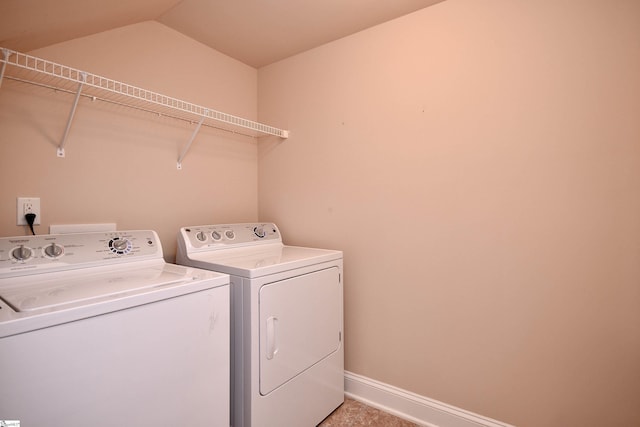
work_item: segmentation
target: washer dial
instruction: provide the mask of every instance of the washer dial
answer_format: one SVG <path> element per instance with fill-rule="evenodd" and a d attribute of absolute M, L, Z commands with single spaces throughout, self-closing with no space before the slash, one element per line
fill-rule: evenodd
<path fill-rule="evenodd" d="M 32 257 L 33 253 L 33 252 L 30 248 L 23 246 L 25 245 L 20 245 L 20 246 L 12 250 L 11 254 L 14 259 L 20 261 L 24 261 Z"/>
<path fill-rule="evenodd" d="M 258 226 L 253 229 L 255 235 L 260 238 L 264 238 L 266 235 L 265 230 L 264 232 L 263 226 Z"/>
<path fill-rule="evenodd" d="M 119 237 L 113 237 L 109 242 L 109 249 L 114 253 L 119 255 L 126 254 L 130 252 L 132 248 L 132 244 L 128 239 Z"/>
<path fill-rule="evenodd" d="M 62 246 L 58 245 L 54 242 L 50 245 L 45 247 L 44 250 L 45 255 L 51 258 L 57 258 L 63 255 L 64 251 L 64 249 Z"/>

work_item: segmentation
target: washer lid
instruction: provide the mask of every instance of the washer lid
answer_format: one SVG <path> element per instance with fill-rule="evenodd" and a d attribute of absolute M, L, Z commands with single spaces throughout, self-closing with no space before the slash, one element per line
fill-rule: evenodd
<path fill-rule="evenodd" d="M 163 260 L 137 264 L 125 267 L 98 267 L 12 278 L 0 279 L 0 337 L 107 313 L 167 299 L 207 289 L 229 284 L 229 275 L 165 263 Z"/>
<path fill-rule="evenodd" d="M 175 271 L 161 265 L 156 267 L 128 269 L 117 269 L 106 272 L 89 274 L 87 272 L 69 275 L 65 277 L 49 278 L 45 275 L 35 278 L 31 278 L 31 282 L 0 289 L 0 295 L 16 312 L 27 312 L 46 309 L 54 309 L 64 306 L 75 305 L 82 303 L 115 298 L 122 296 L 143 292 L 149 292 L 156 288 L 188 284 L 197 278 L 193 276 L 185 275 L 183 271 Z"/>
<path fill-rule="evenodd" d="M 272 244 L 259 246 L 207 251 L 189 254 L 188 263 L 193 266 L 212 270 L 232 275 L 253 278 L 287 271 L 324 262 L 342 259 L 342 251 Z"/>

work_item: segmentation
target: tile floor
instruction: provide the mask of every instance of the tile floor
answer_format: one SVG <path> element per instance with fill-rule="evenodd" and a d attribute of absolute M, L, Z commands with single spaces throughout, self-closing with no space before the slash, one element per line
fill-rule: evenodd
<path fill-rule="evenodd" d="M 346 426 L 353 427 L 365 426 L 376 427 L 413 427 L 418 425 L 407 421 L 349 398 L 345 398 L 344 404 L 339 407 L 322 422 L 318 427 L 342 427 Z"/>

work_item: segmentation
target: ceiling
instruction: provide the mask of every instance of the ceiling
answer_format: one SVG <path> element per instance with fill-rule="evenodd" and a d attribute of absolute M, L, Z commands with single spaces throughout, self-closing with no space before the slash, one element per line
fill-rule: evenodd
<path fill-rule="evenodd" d="M 246 64 L 257 68 L 437 3 L 444 0 L 192 0 L 136 0 L 116 1 L 94 0 L 0 0 L 0 46 L 24 52 L 80 37 L 144 21 L 155 20 Z"/>

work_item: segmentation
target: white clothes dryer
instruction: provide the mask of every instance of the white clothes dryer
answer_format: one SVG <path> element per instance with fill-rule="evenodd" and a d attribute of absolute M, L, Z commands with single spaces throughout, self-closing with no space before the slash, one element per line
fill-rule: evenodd
<path fill-rule="evenodd" d="M 229 275 L 164 263 L 159 237 L 149 230 L 57 235 L 0 237 L 0 419 L 19 420 L 24 426 L 109 427 L 120 425 L 213 427 L 229 426 L 230 346 Z"/>
<path fill-rule="evenodd" d="M 232 329 L 232 427 L 281 427 L 285 426 L 308 427 L 317 425 L 344 401 L 343 292 L 343 256 L 341 251 L 299 247 L 284 245 L 278 228 L 272 223 L 232 224 L 182 227 L 178 235 L 177 263 L 222 272 L 231 275 Z"/>

